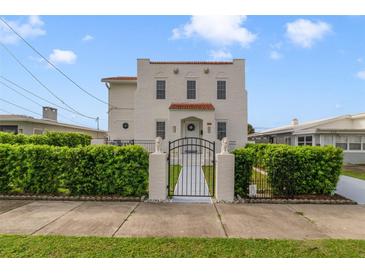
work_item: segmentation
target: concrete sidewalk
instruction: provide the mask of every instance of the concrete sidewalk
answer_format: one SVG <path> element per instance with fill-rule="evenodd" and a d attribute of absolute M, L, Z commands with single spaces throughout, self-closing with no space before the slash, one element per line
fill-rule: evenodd
<path fill-rule="evenodd" d="M 231 237 L 254 238 L 289 239 L 310 239 L 333 238 L 365 239 L 365 205 L 301 205 L 255 204 L 196 204 L 125 202 L 71 202 L 49 201 L 14 201 L 0 200 L 0 234 L 55 235 L 137 237 L 153 236 L 160 237 Z"/>

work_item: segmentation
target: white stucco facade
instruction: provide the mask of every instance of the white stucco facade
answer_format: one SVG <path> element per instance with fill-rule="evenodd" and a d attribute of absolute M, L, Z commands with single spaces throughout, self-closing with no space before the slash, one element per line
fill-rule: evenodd
<path fill-rule="evenodd" d="M 157 124 L 164 125 L 164 142 L 184 137 L 199 137 L 213 141 L 217 141 L 224 135 L 238 146 L 243 146 L 247 140 L 247 94 L 245 86 L 245 63 L 243 59 L 235 59 L 230 62 L 153 62 L 148 59 L 137 59 L 137 77 L 113 77 L 101 79 L 107 84 L 109 95 L 109 102 L 111 106 L 109 113 L 109 127 L 108 134 L 110 140 L 154 140 L 157 136 Z M 193 99 L 188 99 L 187 89 L 188 81 L 195 82 L 195 95 Z M 157 99 L 157 81 L 164 81 L 164 98 Z M 218 81 L 224 84 L 225 98 L 218 99 Z M 217 123 L 220 123 L 220 133 L 218 137 L 217 129 Z"/>

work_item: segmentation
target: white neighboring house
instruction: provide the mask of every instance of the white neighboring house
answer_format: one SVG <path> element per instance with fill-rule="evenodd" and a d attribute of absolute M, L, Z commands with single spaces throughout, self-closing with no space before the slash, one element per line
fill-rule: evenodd
<path fill-rule="evenodd" d="M 151 61 L 147 59 L 137 59 L 137 77 L 111 77 L 102 79 L 106 84 L 109 94 L 109 125 L 108 136 L 110 140 L 153 140 L 158 136 L 165 140 L 164 143 L 183 137 L 198 137 L 213 141 L 221 140 L 223 137 L 227 137 L 233 146 L 244 146 L 247 141 L 247 93 L 245 87 L 245 63 L 243 59 L 235 59 L 229 62 L 188 61 L 170 62 Z"/>
<path fill-rule="evenodd" d="M 346 115 L 325 119 L 303 123 L 299 123 L 297 119 L 293 119 L 291 124 L 286 126 L 271 129 L 249 135 L 249 139 L 258 143 L 266 143 L 287 144 L 296 146 L 301 145 L 320 146 L 331 145 L 342 148 L 344 151 L 344 163 L 361 164 L 365 164 L 365 113 L 352 115 Z"/>
<path fill-rule="evenodd" d="M 0 115 L 0 131 L 5 132 L 16 133 L 14 134 L 20 133 L 29 135 L 36 134 L 42 134 L 48 131 L 61 132 L 73 132 L 86 134 L 92 137 L 92 143 L 104 143 L 107 136 L 107 132 L 105 131 L 71 124 L 61 123 L 57 121 L 57 109 L 50 107 L 43 107 L 43 114 L 42 119 L 34 118 L 30 116 L 12 114 L 8 115 Z"/>

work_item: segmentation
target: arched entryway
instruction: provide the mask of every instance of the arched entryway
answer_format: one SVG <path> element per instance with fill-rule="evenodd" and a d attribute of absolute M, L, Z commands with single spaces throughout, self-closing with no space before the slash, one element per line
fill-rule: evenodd
<path fill-rule="evenodd" d="M 181 136 L 182 138 L 189 137 L 198 138 L 202 138 L 203 136 L 203 121 L 200 119 L 196 117 L 188 117 L 186 118 L 181 120 Z"/>

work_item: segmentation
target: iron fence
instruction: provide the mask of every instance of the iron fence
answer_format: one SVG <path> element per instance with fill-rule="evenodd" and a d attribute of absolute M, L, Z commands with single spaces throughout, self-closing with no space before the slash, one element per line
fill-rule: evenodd
<path fill-rule="evenodd" d="M 215 184 L 215 142 L 195 137 L 186 137 L 169 142 L 168 157 L 168 190 L 169 196 L 190 196 L 207 197 L 214 196 Z"/>
<path fill-rule="evenodd" d="M 281 198 L 286 199 L 293 198 L 296 192 L 294 183 L 292 178 L 284 178 L 281 173 L 283 168 L 287 169 L 291 167 L 283 167 L 280 169 L 275 169 L 266 167 L 264 161 L 261 159 L 255 159 L 253 164 L 252 171 L 249 184 L 248 195 L 251 198 L 257 198 L 261 199 L 270 198 Z"/>
<path fill-rule="evenodd" d="M 138 140 L 133 139 L 129 140 L 112 140 L 107 142 L 108 144 L 113 145 L 119 146 L 134 145 L 139 145 L 143 147 L 150 153 L 154 152 L 155 148 L 155 140 Z"/>

